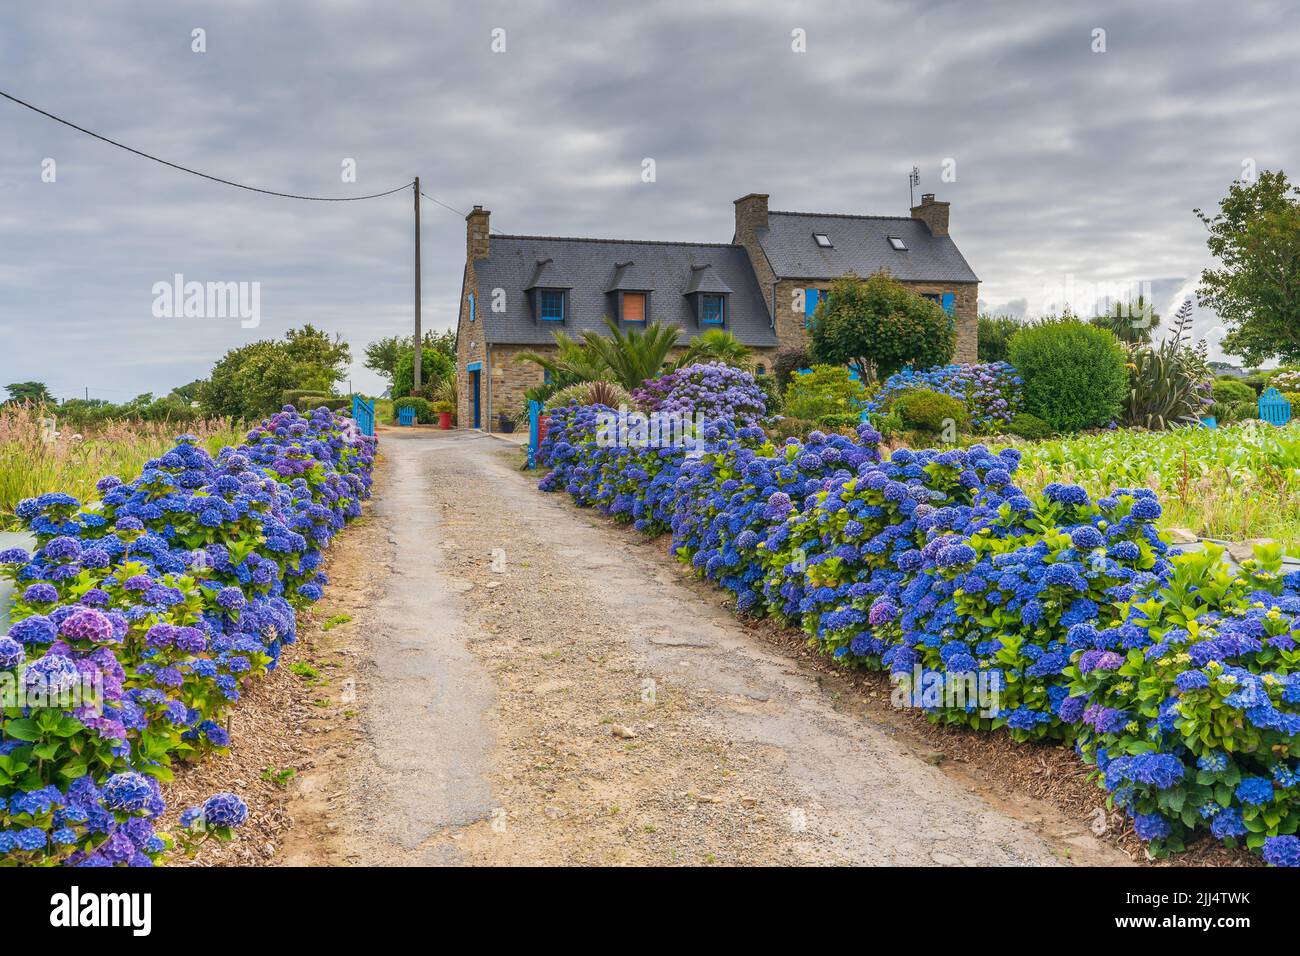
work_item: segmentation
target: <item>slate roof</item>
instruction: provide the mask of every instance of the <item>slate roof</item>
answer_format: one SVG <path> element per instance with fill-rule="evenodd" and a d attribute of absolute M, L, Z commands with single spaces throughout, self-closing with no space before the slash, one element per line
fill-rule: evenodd
<path fill-rule="evenodd" d="M 674 324 L 685 330 L 681 342 L 700 332 L 687 291 L 730 291 L 725 328 L 750 347 L 778 346 L 762 293 L 743 246 L 735 245 L 501 235 L 491 235 L 490 257 L 474 262 L 481 303 L 476 311 L 489 344 L 551 344 L 556 327 L 576 336 L 589 329 L 609 334 L 603 320 L 611 311 L 610 289 L 650 290 L 650 320 Z M 549 275 L 569 289 L 566 322 L 535 321 L 525 289 L 550 286 Z M 494 288 L 505 289 L 505 312 L 492 312 Z M 692 270 L 704 264 L 708 269 Z"/>
<path fill-rule="evenodd" d="M 863 278 L 886 268 L 896 279 L 905 281 L 974 282 L 979 280 L 950 237 L 934 237 L 925 222 L 907 217 L 885 217 L 772 211 L 768 215 L 768 228 L 758 230 L 757 238 L 775 274 L 781 278 L 834 280 L 851 270 Z M 900 237 L 907 244 L 907 251 L 896 251 L 888 242 L 890 236 Z M 831 240 L 832 248 L 819 247 L 813 237 L 814 233 L 823 233 Z"/>

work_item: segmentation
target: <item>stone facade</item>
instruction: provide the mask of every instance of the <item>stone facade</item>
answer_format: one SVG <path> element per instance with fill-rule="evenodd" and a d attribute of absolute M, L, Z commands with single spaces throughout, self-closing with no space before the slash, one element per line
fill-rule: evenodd
<path fill-rule="evenodd" d="M 473 397 L 469 364 L 482 363 L 479 377 L 481 427 L 489 432 L 499 429 L 498 417 L 502 412 L 515 413 L 524 405 L 526 390 L 544 383 L 544 373 L 539 365 L 515 360 L 522 351 L 554 352 L 552 345 L 487 344 L 483 326 L 484 299 L 477 285 L 475 263 L 490 255 L 489 212 L 476 205 L 467 217 L 466 258 L 458 322 L 457 349 L 458 427 L 473 428 Z M 763 373 L 771 374 L 780 348 L 807 347 L 808 337 L 805 327 L 804 294 L 807 289 L 829 290 L 833 280 L 777 276 L 760 243 L 759 232 L 769 227 L 768 195 L 754 193 L 735 201 L 735 231 L 732 242 L 745 249 L 780 344 L 778 348 L 754 348 L 754 362 Z M 953 294 L 957 339 L 956 362 L 977 362 L 978 282 L 906 282 L 918 294 Z M 935 201 L 933 194 L 924 194 L 921 204 L 911 209 L 912 218 L 923 221 L 934 236 L 948 236 L 949 203 Z M 470 319 L 470 294 L 477 302 L 475 320 Z"/>
<path fill-rule="evenodd" d="M 809 340 L 805 326 L 804 295 L 806 289 L 828 290 L 833 281 L 776 275 L 759 241 L 759 231 L 768 227 L 769 220 L 768 195 L 752 193 L 735 201 L 735 227 L 733 242 L 745 248 L 774 322 L 774 328 L 783 348 L 806 348 Z M 908 281 L 903 283 L 920 294 L 937 294 L 952 293 L 954 297 L 954 318 L 957 329 L 957 346 L 954 360 L 958 362 L 977 362 L 978 310 L 978 282 L 933 283 Z M 950 203 L 935 200 L 933 194 L 923 194 L 921 204 L 911 209 L 912 218 L 924 221 L 934 236 L 948 236 Z"/>

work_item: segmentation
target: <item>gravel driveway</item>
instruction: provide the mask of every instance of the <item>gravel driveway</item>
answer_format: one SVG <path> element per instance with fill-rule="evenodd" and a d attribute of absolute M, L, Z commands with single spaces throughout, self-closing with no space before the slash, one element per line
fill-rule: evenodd
<path fill-rule="evenodd" d="M 1038 802 L 988 800 L 970 780 L 926 760 L 924 744 L 839 702 L 838 690 L 796 655 L 759 639 L 725 609 L 724 593 L 686 579 L 656 544 L 535 489 L 536 477 L 517 471 L 518 449 L 476 433 L 390 430 L 383 435 L 373 520 L 341 539 L 332 560 L 335 580 L 362 576 L 347 592 L 352 616 L 344 665 L 331 679 L 356 718 L 320 735 L 321 756 L 300 778 L 290 808 L 298 822 L 282 860 L 291 864 L 857 864 L 982 865 L 1128 862 L 1071 821 Z"/>

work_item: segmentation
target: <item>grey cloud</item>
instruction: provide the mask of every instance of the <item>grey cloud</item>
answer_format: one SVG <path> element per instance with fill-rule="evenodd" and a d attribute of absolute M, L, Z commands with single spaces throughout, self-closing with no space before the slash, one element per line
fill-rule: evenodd
<path fill-rule="evenodd" d="M 387 189 L 418 173 L 427 192 L 459 210 L 483 203 L 502 232 L 720 241 L 731 237 L 731 200 L 750 190 L 770 192 L 774 209 L 906 214 L 908 168 L 920 166 L 924 188 L 952 201 L 953 231 L 995 311 L 1031 316 L 1066 279 L 1095 284 L 1151 281 L 1169 315 L 1209 261 L 1193 207 L 1214 207 L 1247 158 L 1273 169 L 1297 153 L 1300 117 L 1285 101 L 1300 79 L 1300 28 L 1279 4 L 976 4 L 661 2 L 627 5 L 563 3 L 196 3 L 108 0 L 73 13 L 47 5 L 14 6 L 0 14 L 4 88 L 75 121 L 180 163 L 267 188 L 331 195 Z M 412 296 L 411 204 L 408 194 L 365 203 L 309 204 L 243 193 L 151 164 L 0 102 L 0 329 L 0 382 L 42 377 L 59 391 L 161 391 L 203 374 L 225 350 L 308 321 L 345 335 L 359 360 L 365 342 L 409 328 Z M 262 282 L 262 326 L 244 331 L 235 321 L 154 320 L 149 288 L 177 273 L 192 279 Z M 425 203 L 424 315 L 432 327 L 451 328 L 463 265 L 464 225 L 457 215 Z M 490 30 L 507 29 L 508 53 L 490 53 Z M 190 29 L 207 30 L 208 53 L 190 53 Z M 356 187 L 338 178 L 345 156 L 359 163 Z M 58 183 L 41 183 L 40 161 L 58 160 Z M 790 30 L 807 30 L 808 53 L 791 53 Z M 370 389 L 380 382 L 356 362 L 352 381 Z M 1107 53 L 1089 51 L 1094 27 L 1107 30 Z M 657 160 L 657 183 L 638 178 L 644 157 Z M 1196 331 L 1211 335 L 1218 320 L 1198 309 Z M 956 182 L 939 180 L 944 159 L 956 160 Z"/>

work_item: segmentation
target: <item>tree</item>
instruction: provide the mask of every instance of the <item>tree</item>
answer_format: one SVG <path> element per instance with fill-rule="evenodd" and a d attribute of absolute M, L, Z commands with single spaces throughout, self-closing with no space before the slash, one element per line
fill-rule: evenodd
<path fill-rule="evenodd" d="M 263 340 L 230 351 L 217 362 L 208 381 L 202 390 L 200 401 L 206 414 L 257 420 L 280 409 L 283 392 L 290 390 L 309 390 L 329 393 L 338 379 L 342 377 L 351 358 L 350 347 L 337 336 L 332 337 L 308 324 L 300 330 L 289 330 L 284 341 Z"/>
<path fill-rule="evenodd" d="M 560 330 L 554 333 L 557 351 L 555 355 L 533 352 L 522 352 L 516 357 L 516 361 L 528 361 L 540 365 L 550 373 L 557 388 L 583 381 L 612 380 L 630 391 L 640 387 L 645 380 L 657 377 L 661 374 L 671 351 L 676 345 L 680 332 L 679 328 L 652 322 L 642 331 L 634 330 L 624 333 L 617 324 L 605 318 L 612 336 L 606 336 L 594 330 L 583 331 L 580 343 Z"/>
<path fill-rule="evenodd" d="M 1300 189 L 1289 184 L 1284 172 L 1262 171 L 1254 183 L 1234 181 L 1214 216 L 1193 210 L 1209 231 L 1208 248 L 1221 264 L 1221 268 L 1204 270 L 1197 291 L 1198 304 L 1213 310 L 1230 330 L 1221 343 L 1224 352 L 1243 356 L 1248 364 L 1256 365 L 1275 356 L 1285 362 L 1300 360 L 1300 201 Z"/>
<path fill-rule="evenodd" d="M 819 304 L 813 317 L 810 339 L 814 359 L 821 364 L 847 365 L 856 370 L 864 381 L 886 377 L 909 365 L 919 369 L 945 364 L 951 360 L 956 344 L 955 323 L 938 304 L 913 292 L 883 271 L 861 281 L 851 273 L 834 282 L 827 301 Z"/>
<path fill-rule="evenodd" d="M 557 391 L 577 383 L 601 380 L 608 378 L 608 371 L 602 359 L 588 349 L 585 345 L 561 330 L 553 332 L 556 349 L 555 354 L 526 351 L 518 354 L 515 360 L 529 362 L 539 365 L 550 375 L 553 387 Z"/>
<path fill-rule="evenodd" d="M 675 367 L 680 368 L 693 364 L 717 361 L 730 366 L 744 370 L 749 370 L 751 363 L 751 350 L 730 332 L 722 329 L 708 329 L 691 341 L 686 351 L 675 363 Z"/>
<path fill-rule="evenodd" d="M 365 348 L 365 367 L 374 371 L 393 385 L 399 357 L 405 353 L 413 356 L 414 335 L 386 337 L 370 343 Z M 443 355 L 450 360 L 454 369 L 456 356 L 455 351 L 456 336 L 454 330 L 440 332 L 426 331 L 423 336 L 425 350 L 431 349 Z"/>
<path fill-rule="evenodd" d="M 9 395 L 8 404 L 54 404 L 55 400 L 44 383 L 33 381 L 8 384 L 5 388 Z"/>
<path fill-rule="evenodd" d="M 644 331 L 633 330 L 623 333 L 615 323 L 606 317 L 606 323 L 613 337 L 606 337 L 594 330 L 585 331 L 582 336 L 585 347 L 608 369 L 613 379 L 629 391 L 639 388 L 645 380 L 659 377 L 672 349 L 676 345 L 680 332 L 678 328 L 655 322 L 649 323 Z"/>
<path fill-rule="evenodd" d="M 1113 310 L 1088 319 L 1091 325 L 1111 331 L 1125 344 L 1145 344 L 1152 341 L 1154 330 L 1160 325 L 1161 317 L 1145 300 L 1144 295 L 1140 294 L 1135 302 L 1130 300 L 1127 304 L 1115 303 Z"/>

